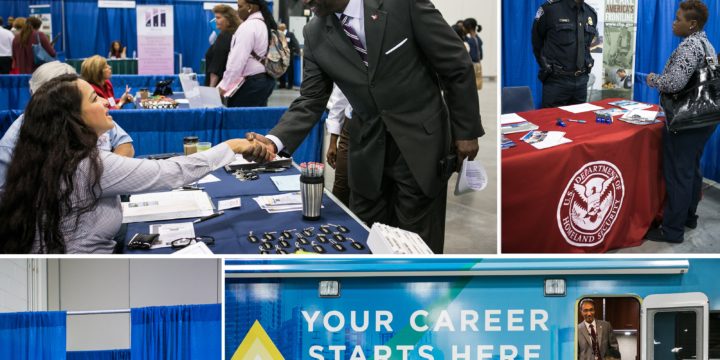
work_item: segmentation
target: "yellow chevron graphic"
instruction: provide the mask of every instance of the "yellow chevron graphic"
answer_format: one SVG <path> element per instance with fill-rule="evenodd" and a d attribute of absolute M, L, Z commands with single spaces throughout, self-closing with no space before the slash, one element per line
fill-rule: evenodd
<path fill-rule="evenodd" d="M 259 322 L 256 320 L 235 352 L 231 360 L 284 360 L 284 358 Z"/>

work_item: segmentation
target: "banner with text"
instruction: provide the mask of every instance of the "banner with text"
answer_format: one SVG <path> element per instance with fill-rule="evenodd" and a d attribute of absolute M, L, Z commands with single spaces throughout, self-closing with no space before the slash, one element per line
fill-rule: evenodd
<path fill-rule="evenodd" d="M 149 75 L 174 74 L 174 40 L 173 5 L 138 5 L 136 8 L 137 12 L 138 60 L 138 75 Z"/>
<path fill-rule="evenodd" d="M 561 351 L 561 347 L 573 351 L 572 343 L 575 332 L 572 307 L 550 306 L 545 302 L 529 303 L 527 298 L 538 289 L 516 290 L 523 296 L 507 297 L 507 279 L 465 278 L 437 280 L 395 280 L 388 278 L 372 278 L 372 286 L 365 286 L 358 281 L 345 279 L 341 298 L 318 298 L 317 280 L 277 281 L 258 282 L 242 279 L 226 279 L 225 321 L 226 359 L 233 360 L 263 359 L 370 360 L 451 360 L 500 359 L 507 360 L 566 359 L 573 355 Z"/>
<path fill-rule="evenodd" d="M 586 3 L 594 8 L 598 15 L 598 34 L 591 46 L 591 53 L 595 63 L 591 74 L 588 95 L 588 101 L 594 101 L 609 98 L 623 98 L 630 99 L 632 95 L 634 68 L 635 46 L 634 47 L 637 24 L 637 0 L 586 0 Z"/>
<path fill-rule="evenodd" d="M 49 4 L 44 5 L 29 5 L 30 15 L 38 18 L 42 21 L 42 25 L 40 31 L 44 33 L 48 38 L 51 42 L 53 40 L 52 35 L 52 23 L 51 8 Z"/>

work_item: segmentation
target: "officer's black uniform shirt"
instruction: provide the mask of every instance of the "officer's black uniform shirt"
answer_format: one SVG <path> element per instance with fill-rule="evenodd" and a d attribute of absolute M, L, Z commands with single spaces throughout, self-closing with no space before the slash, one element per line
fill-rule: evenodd
<path fill-rule="evenodd" d="M 584 42 L 581 49 L 584 54 L 584 68 L 592 68 L 593 62 L 589 49 L 594 37 L 597 35 L 597 15 L 594 9 L 583 1 L 581 5 L 577 4 L 575 0 L 549 0 L 538 9 L 532 29 L 532 37 L 533 51 L 541 70 L 549 66 L 556 71 L 574 72 L 583 69 L 578 67 L 578 63 L 582 63 L 582 59 L 578 59 L 578 40 Z M 577 32 L 580 28 L 584 33 Z"/>

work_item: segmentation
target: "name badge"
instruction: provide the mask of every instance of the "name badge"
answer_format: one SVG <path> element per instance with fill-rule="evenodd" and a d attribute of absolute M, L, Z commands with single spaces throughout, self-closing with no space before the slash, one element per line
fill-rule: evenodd
<path fill-rule="evenodd" d="M 116 107 L 116 103 L 113 97 L 107 99 L 108 103 L 112 106 L 110 107 Z"/>
<path fill-rule="evenodd" d="M 570 23 L 570 20 L 569 19 L 561 18 L 557 20 L 559 21 L 557 22 L 562 23 Z"/>

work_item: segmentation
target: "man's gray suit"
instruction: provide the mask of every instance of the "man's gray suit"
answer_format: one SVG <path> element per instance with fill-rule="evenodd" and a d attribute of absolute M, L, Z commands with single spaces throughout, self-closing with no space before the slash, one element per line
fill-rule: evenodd
<path fill-rule="evenodd" d="M 353 119 L 347 124 L 350 136 L 348 174 L 352 193 L 351 208 L 367 223 L 379 221 L 420 233 L 435 253 L 442 252 L 447 178 L 440 173 L 439 161 L 453 152 L 453 140 L 473 140 L 484 134 L 480 120 L 478 99 L 471 60 L 461 41 L 429 0 L 364 0 L 364 21 L 369 67 L 363 64 L 360 57 L 343 31 L 337 16 L 314 17 L 304 28 L 304 75 L 300 95 L 270 133 L 282 141 L 287 153 L 291 153 L 299 146 L 325 109 L 334 81 L 338 85 L 353 107 Z M 442 224 L 430 230 L 424 225 L 429 221 L 438 221 Z"/>
<path fill-rule="evenodd" d="M 600 351 L 600 359 L 605 359 L 606 356 L 610 356 L 619 357 L 619 346 L 610 323 L 602 320 L 595 319 L 595 321 L 598 346 Z M 591 336 L 584 321 L 577 325 L 578 339 L 578 360 L 595 360 L 593 355 L 592 340 Z"/>

